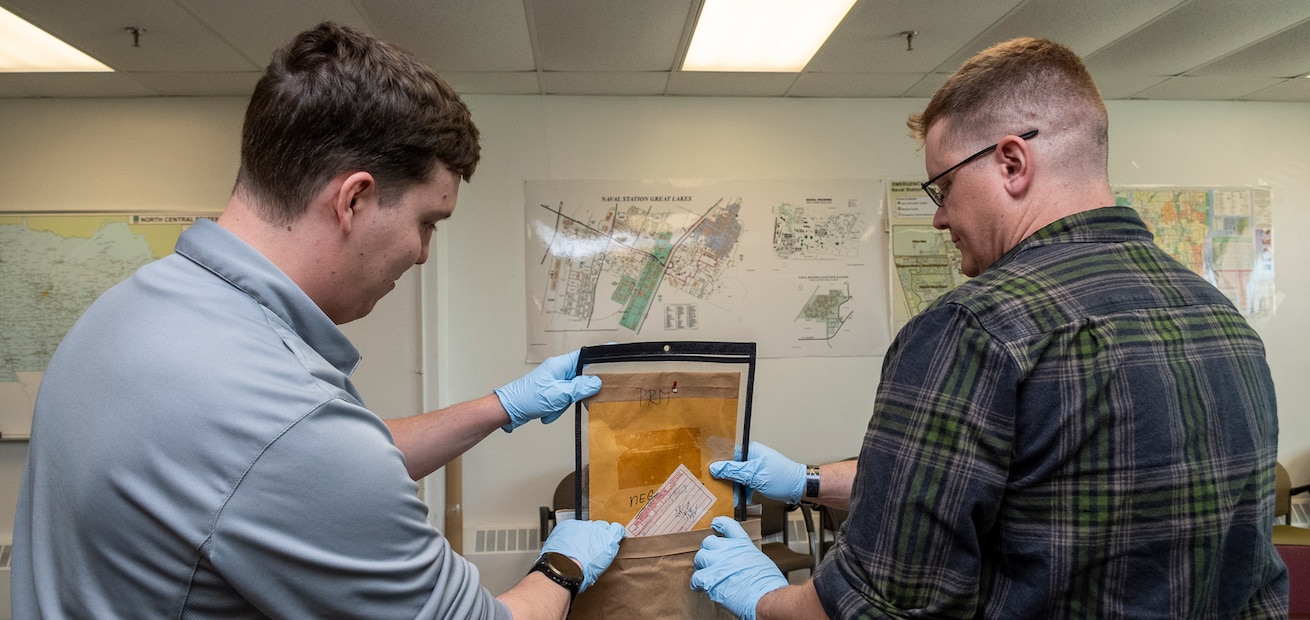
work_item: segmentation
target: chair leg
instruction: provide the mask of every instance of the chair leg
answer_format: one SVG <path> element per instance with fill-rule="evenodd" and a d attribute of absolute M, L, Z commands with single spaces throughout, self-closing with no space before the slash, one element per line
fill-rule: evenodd
<path fill-rule="evenodd" d="M 808 506 L 802 506 L 803 514 L 807 530 L 807 535 L 812 561 L 811 575 L 814 575 L 820 563 L 821 557 L 821 539 L 816 537 L 820 536 L 821 519 L 813 519 L 812 512 Z"/>

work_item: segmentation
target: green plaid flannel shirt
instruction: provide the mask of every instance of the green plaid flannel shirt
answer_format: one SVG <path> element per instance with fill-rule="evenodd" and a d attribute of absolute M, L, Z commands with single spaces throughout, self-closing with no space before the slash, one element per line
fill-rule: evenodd
<path fill-rule="evenodd" d="M 1271 543 L 1277 435 L 1276 397 L 1262 342 L 1233 305 L 1214 287 L 1160 250 L 1135 210 L 1108 206 L 1057 221 L 1024 240 L 983 273 L 940 299 L 905 325 L 887 352 L 842 537 L 817 572 L 814 583 L 826 610 L 832 617 L 1037 618 L 1126 618 L 1286 617 L 1287 571 Z"/>

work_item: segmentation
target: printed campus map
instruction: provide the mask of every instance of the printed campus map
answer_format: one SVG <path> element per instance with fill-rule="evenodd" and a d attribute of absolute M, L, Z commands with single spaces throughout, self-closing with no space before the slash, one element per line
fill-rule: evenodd
<path fill-rule="evenodd" d="M 528 361 L 536 361 L 586 344 L 662 340 L 757 341 L 761 357 L 874 355 L 887 346 L 885 307 L 877 284 L 884 259 L 879 249 L 876 181 L 531 181 L 526 183 L 527 249 Z"/>
<path fill-rule="evenodd" d="M 0 326 L 0 406 L 0 434 L 28 434 L 36 392 L 43 372 L 59 342 L 94 299 L 143 265 L 172 252 L 178 235 L 196 219 L 195 215 L 127 214 L 0 214 Z"/>
<path fill-rule="evenodd" d="M 942 295 L 968 279 L 960 270 L 961 257 L 948 232 L 934 229 L 931 222 L 936 206 L 922 190 L 918 181 L 890 181 L 888 191 L 888 222 L 892 271 L 890 279 L 892 311 L 891 316 L 893 334 L 897 331 L 913 316 L 925 308 Z"/>

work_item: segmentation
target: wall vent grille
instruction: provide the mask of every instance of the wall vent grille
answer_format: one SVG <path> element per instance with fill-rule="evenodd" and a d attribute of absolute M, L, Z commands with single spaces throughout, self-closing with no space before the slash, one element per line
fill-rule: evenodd
<path fill-rule="evenodd" d="M 541 547 L 539 528 L 509 527 L 507 528 L 491 528 L 475 530 L 474 553 L 520 553 L 528 551 L 538 551 Z M 793 543 L 808 543 L 808 534 L 804 521 L 800 516 L 789 519 L 789 540 Z M 775 535 L 765 538 L 766 542 L 780 540 L 782 535 Z"/>
<path fill-rule="evenodd" d="M 499 528 L 497 529 L 482 529 L 476 530 L 474 552 L 479 553 L 518 553 L 540 549 L 539 528 Z"/>

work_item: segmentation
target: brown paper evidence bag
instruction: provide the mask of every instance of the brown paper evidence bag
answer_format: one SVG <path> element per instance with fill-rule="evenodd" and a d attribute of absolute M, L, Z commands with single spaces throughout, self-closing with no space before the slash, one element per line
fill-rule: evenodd
<path fill-rule="evenodd" d="M 570 619 L 599 619 L 610 618 L 626 620 L 650 619 L 713 619 L 734 620 L 735 616 L 709 598 L 705 592 L 690 588 L 694 557 L 704 539 L 716 533 L 710 529 L 699 529 L 682 533 L 624 539 L 613 562 L 594 584 L 576 597 L 569 614 Z M 761 536 L 759 519 L 751 519 L 742 524 L 754 543 L 759 547 Z"/>

